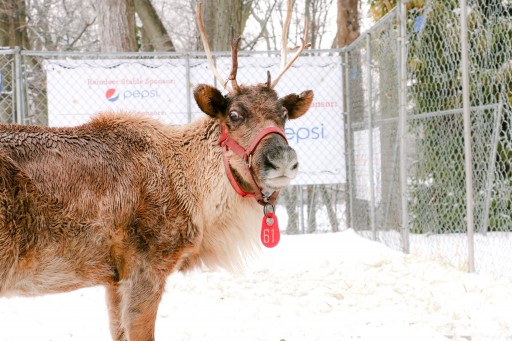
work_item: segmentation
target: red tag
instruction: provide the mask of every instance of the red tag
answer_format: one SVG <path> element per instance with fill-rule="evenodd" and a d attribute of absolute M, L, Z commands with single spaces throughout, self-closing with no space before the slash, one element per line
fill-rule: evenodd
<path fill-rule="evenodd" d="M 270 248 L 274 247 L 279 243 L 280 239 L 280 232 L 276 215 L 272 212 L 270 212 L 265 216 L 262 218 L 261 240 L 262 243 L 265 247 Z"/>

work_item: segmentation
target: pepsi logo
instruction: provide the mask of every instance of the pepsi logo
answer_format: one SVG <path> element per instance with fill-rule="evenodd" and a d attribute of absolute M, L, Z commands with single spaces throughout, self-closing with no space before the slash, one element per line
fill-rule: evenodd
<path fill-rule="evenodd" d="M 119 98 L 119 93 L 115 88 L 111 88 L 106 91 L 105 96 L 108 101 L 113 102 L 117 101 Z"/>
<path fill-rule="evenodd" d="M 108 101 L 113 102 L 121 99 L 124 100 L 144 100 L 149 99 L 156 98 L 160 97 L 158 89 L 143 89 L 123 90 L 119 91 L 114 88 L 110 88 L 105 92 L 105 96 Z"/>

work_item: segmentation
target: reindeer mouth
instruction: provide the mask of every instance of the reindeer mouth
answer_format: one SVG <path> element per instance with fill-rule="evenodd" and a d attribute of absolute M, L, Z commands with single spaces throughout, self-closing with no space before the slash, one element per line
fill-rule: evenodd
<path fill-rule="evenodd" d="M 264 184 L 265 184 L 264 188 L 271 190 L 277 190 L 287 186 L 293 178 L 290 177 L 285 175 L 281 175 L 283 176 L 277 176 L 269 178 L 266 178 Z"/>
<path fill-rule="evenodd" d="M 264 187 L 270 189 L 277 190 L 287 186 L 296 176 L 298 171 L 298 165 L 291 166 L 283 165 L 280 167 L 272 168 L 265 171 L 262 178 L 263 180 Z"/>
<path fill-rule="evenodd" d="M 265 187 L 270 187 L 274 189 L 279 189 L 288 185 L 291 180 L 295 178 L 298 172 L 298 164 L 296 152 L 291 148 L 287 146 L 274 147 L 266 153 L 263 159 L 263 166 L 261 174 L 260 172 Z"/>
<path fill-rule="evenodd" d="M 294 150 L 287 146 L 283 146 L 274 148 L 266 153 L 263 159 L 263 167 L 260 174 L 264 187 L 269 189 L 278 190 L 288 185 L 296 176 L 298 172 L 298 167 L 297 156 Z"/>

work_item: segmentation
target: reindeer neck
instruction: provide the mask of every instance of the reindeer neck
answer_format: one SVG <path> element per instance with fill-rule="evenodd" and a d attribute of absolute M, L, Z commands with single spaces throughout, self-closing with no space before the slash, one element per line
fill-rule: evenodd
<path fill-rule="evenodd" d="M 194 187 L 194 191 L 205 197 L 218 196 L 220 200 L 228 200 L 232 197 L 237 199 L 241 198 L 235 191 L 229 182 L 223 162 L 222 155 L 222 149 L 218 143 L 221 134 L 221 130 L 217 121 L 207 118 L 203 118 L 181 128 L 179 136 L 180 152 L 183 162 L 182 166 L 188 178 L 188 182 Z M 245 190 L 249 191 L 253 190 L 248 184 L 238 179 Z"/>

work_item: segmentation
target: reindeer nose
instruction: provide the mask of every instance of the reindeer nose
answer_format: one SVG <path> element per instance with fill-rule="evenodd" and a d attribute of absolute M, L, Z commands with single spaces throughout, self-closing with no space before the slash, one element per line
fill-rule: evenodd
<path fill-rule="evenodd" d="M 299 165 L 296 151 L 292 148 L 287 146 L 287 152 L 289 159 L 288 166 L 288 170 L 297 172 L 298 171 L 298 167 Z"/>
<path fill-rule="evenodd" d="M 290 170 L 294 171 L 298 171 L 299 169 L 299 161 L 297 158 L 297 154 L 295 151 L 295 149 L 288 147 L 290 150 L 290 154 L 293 155 L 291 159 L 290 166 Z"/>
<path fill-rule="evenodd" d="M 264 164 L 268 169 L 272 169 L 282 174 L 292 178 L 295 177 L 296 173 L 298 170 L 298 162 L 297 155 L 294 149 L 285 144 L 281 146 L 275 147 L 266 154 L 264 158 Z"/>

